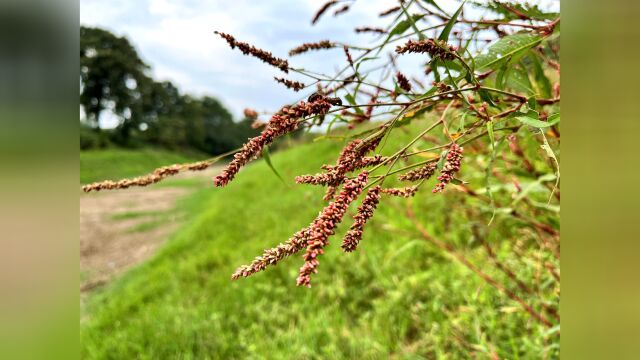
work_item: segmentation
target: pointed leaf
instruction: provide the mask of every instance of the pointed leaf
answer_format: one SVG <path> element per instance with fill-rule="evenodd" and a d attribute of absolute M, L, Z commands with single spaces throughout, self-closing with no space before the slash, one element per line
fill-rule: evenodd
<path fill-rule="evenodd" d="M 287 185 L 283 178 L 282 177 L 275 168 L 272 163 L 270 155 L 269 148 L 265 147 L 262 154 L 265 160 L 265 161 L 269 167 L 285 186 Z"/>
<path fill-rule="evenodd" d="M 424 14 L 417 14 L 411 16 L 407 19 L 399 22 L 391 31 L 389 34 L 388 38 L 392 37 L 394 35 L 400 35 L 402 34 L 411 27 L 414 22 L 424 17 Z"/>
<path fill-rule="evenodd" d="M 558 115 L 558 117 L 553 122 L 549 122 L 541 121 L 535 118 L 527 116 L 517 116 L 516 119 L 520 121 L 522 123 L 526 125 L 538 128 L 544 128 L 549 127 L 554 125 L 560 120 Z"/>
<path fill-rule="evenodd" d="M 518 33 L 501 38 L 487 49 L 487 52 L 479 55 L 474 59 L 478 70 L 485 68 L 492 68 L 496 69 L 505 62 L 518 60 L 529 49 L 540 43 L 542 39 L 539 35 L 528 33 Z"/>
<path fill-rule="evenodd" d="M 466 2 L 466 0 L 465 0 L 458 9 L 453 15 L 448 22 L 441 33 L 438 38 L 440 40 L 447 41 L 449 37 L 451 31 L 456 22 L 458 17 L 462 10 Z"/>

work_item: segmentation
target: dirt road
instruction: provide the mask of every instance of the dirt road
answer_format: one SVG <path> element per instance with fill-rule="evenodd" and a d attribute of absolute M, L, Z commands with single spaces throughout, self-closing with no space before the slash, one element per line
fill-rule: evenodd
<path fill-rule="evenodd" d="M 197 187 L 165 187 L 152 185 L 147 187 L 85 194 L 80 195 L 80 254 L 81 292 L 86 292 L 104 284 L 119 274 L 152 255 L 158 248 L 180 224 L 184 220 L 175 210 L 176 200 L 194 191 Z M 213 168 L 202 172 L 181 174 L 175 178 L 201 178 L 203 188 L 218 169 Z"/>

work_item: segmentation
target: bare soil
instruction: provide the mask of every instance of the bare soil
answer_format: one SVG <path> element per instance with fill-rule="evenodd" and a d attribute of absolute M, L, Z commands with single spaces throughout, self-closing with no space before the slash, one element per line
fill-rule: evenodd
<path fill-rule="evenodd" d="M 177 200 L 194 190 L 190 187 L 159 187 L 151 185 L 147 187 L 121 190 L 102 191 L 97 193 L 81 194 L 80 199 L 80 250 L 81 292 L 85 293 L 105 284 L 119 274 L 151 256 L 167 239 L 172 232 L 176 230 L 182 220 L 173 210 Z M 216 168 L 201 172 L 182 174 L 178 177 L 201 177 L 204 183 L 215 173 Z M 153 222 L 155 218 L 155 223 L 146 229 L 139 227 L 146 223 Z M 156 220 L 163 215 L 162 221 Z"/>

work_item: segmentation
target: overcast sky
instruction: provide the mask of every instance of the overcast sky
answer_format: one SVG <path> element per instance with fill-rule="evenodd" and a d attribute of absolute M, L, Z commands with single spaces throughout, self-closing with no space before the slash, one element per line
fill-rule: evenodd
<path fill-rule="evenodd" d="M 128 37 L 144 60 L 151 66 L 154 77 L 159 80 L 170 80 L 184 93 L 213 96 L 222 101 L 237 118 L 246 106 L 259 110 L 275 110 L 283 104 L 297 100 L 300 96 L 273 81 L 273 75 L 281 76 L 285 74 L 253 58 L 242 55 L 238 50 L 233 50 L 212 31 L 217 30 L 232 34 L 238 39 L 273 52 L 275 56 L 286 57 L 288 50 L 304 42 L 311 42 L 324 39 L 365 45 L 376 38 L 370 34 L 354 34 L 354 27 L 366 25 L 383 26 L 389 19 L 380 19 L 376 14 L 397 4 L 397 0 L 357 0 L 348 13 L 334 18 L 331 10 L 314 26 L 310 25 L 311 17 L 326 0 L 94 0 L 81 0 L 81 25 L 98 26 Z M 329 73 L 346 62 L 341 48 L 301 56 L 290 58 L 290 66 Z M 448 0 L 437 2 L 447 10 L 454 9 L 460 3 Z M 306 79 L 290 74 L 285 77 L 306 81 Z"/>

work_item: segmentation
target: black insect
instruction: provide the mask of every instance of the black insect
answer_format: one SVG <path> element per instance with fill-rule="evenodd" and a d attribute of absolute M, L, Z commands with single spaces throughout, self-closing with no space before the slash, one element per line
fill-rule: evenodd
<path fill-rule="evenodd" d="M 313 102 L 322 98 L 325 98 L 326 101 L 335 106 L 340 106 L 342 105 L 342 101 L 340 98 L 336 97 L 326 97 L 323 95 L 317 92 L 315 92 L 308 97 L 308 102 Z"/>

